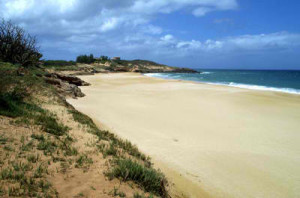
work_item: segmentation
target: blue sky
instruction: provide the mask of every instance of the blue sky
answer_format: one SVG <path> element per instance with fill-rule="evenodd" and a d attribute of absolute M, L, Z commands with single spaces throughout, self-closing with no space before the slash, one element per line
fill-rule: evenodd
<path fill-rule="evenodd" d="M 281 0 L 101 0 L 46 0 L 42 1 L 34 0 L 0 0 L 0 17 L 10 20 L 22 26 L 29 32 L 37 36 L 45 59 L 75 59 L 78 54 L 93 53 L 97 56 L 103 55 L 114 56 L 120 56 L 125 59 L 146 59 L 170 65 L 197 68 L 252 69 L 300 69 L 300 1 L 294 0 L 285 1 Z"/>

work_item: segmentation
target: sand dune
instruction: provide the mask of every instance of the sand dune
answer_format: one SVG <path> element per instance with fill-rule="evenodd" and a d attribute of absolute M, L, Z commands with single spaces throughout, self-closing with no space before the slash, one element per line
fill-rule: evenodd
<path fill-rule="evenodd" d="M 78 109 L 120 136 L 129 140 L 138 145 L 141 150 L 150 155 L 174 182 L 178 189 L 184 189 L 186 194 L 191 197 L 231 197 L 256 198 L 260 197 L 273 198 L 293 198 L 300 197 L 300 97 L 296 95 L 257 91 L 237 88 L 171 80 L 156 79 L 136 74 L 122 73 L 124 74 L 99 74 L 92 76 L 83 76 L 82 79 L 93 85 L 88 87 L 82 87 L 82 91 L 86 94 L 85 98 L 68 100 Z"/>

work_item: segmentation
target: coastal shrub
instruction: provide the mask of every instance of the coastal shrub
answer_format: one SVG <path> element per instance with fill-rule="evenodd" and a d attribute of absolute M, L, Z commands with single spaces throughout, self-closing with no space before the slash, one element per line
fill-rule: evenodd
<path fill-rule="evenodd" d="M 24 105 L 25 105 L 22 100 L 19 96 L 12 92 L 13 93 L 0 93 L 0 115 L 2 115 L 15 118 L 15 117 L 22 116 L 24 113 Z"/>
<path fill-rule="evenodd" d="M 118 159 L 115 161 L 115 165 L 114 167 L 111 171 L 107 173 L 107 176 L 111 179 L 115 178 L 119 178 L 123 180 L 124 181 L 133 181 L 142 187 L 145 191 L 153 193 L 154 194 L 164 197 L 168 196 L 165 190 L 166 180 L 163 174 L 162 173 L 151 168 L 148 168 L 131 159 Z"/>
<path fill-rule="evenodd" d="M 58 60 L 45 60 L 44 62 L 43 60 L 43 65 L 46 67 L 55 67 L 68 66 L 72 66 L 76 65 L 76 62 L 72 61 Z"/>
<path fill-rule="evenodd" d="M 95 61 L 95 59 L 93 54 L 89 54 L 91 55 L 81 55 L 77 56 L 76 61 L 78 63 L 84 63 L 88 64 L 96 62 Z"/>
<path fill-rule="evenodd" d="M 25 67 L 34 66 L 38 64 L 39 60 L 42 56 L 37 46 L 37 42 L 36 38 L 26 33 L 24 29 L 10 22 L 3 19 L 0 23 L 0 60 L 6 62 L 10 62 L 14 64 L 18 63 Z"/>
<path fill-rule="evenodd" d="M 102 57 L 101 55 L 99 59 L 102 61 L 105 61 L 110 60 L 108 56 L 106 56 L 102 55 Z"/>

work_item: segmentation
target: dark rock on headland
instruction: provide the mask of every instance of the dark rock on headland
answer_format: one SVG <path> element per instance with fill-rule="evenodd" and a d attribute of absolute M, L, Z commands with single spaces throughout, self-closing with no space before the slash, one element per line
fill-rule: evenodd
<path fill-rule="evenodd" d="M 49 73 L 45 75 L 44 78 L 46 82 L 53 85 L 57 88 L 58 92 L 64 96 L 68 96 L 74 98 L 80 97 L 84 97 L 85 96 L 78 87 L 79 86 L 86 86 L 90 85 L 90 84 L 82 80 L 77 77 L 69 75 L 60 74 L 56 73 Z"/>

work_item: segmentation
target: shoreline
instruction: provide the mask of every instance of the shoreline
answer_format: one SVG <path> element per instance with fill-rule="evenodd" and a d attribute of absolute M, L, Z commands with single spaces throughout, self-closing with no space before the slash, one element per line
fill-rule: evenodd
<path fill-rule="evenodd" d="M 142 74 L 142 75 L 153 78 L 168 80 L 175 80 L 179 81 L 197 83 L 211 85 L 222 86 L 229 87 L 233 87 L 237 88 L 244 89 L 259 91 L 264 91 L 280 93 L 298 95 L 300 95 L 300 89 L 282 87 L 282 88 L 268 86 L 251 84 L 247 84 L 231 82 L 227 84 L 226 83 L 216 82 L 211 82 L 197 81 L 181 79 L 170 78 L 164 77 L 159 77 L 154 75 L 160 74 L 164 74 L 162 73 L 151 73 L 149 74 Z"/>
<path fill-rule="evenodd" d="M 239 183 L 246 182 L 243 186 L 251 184 L 257 178 L 264 179 L 265 186 L 274 192 L 275 188 L 269 185 L 272 181 L 265 177 L 260 177 L 257 172 L 263 164 L 256 165 L 251 163 L 250 159 L 254 160 L 265 160 L 268 166 L 272 166 L 272 162 L 278 161 L 274 151 L 257 149 L 249 153 L 249 148 L 253 148 L 245 138 L 240 138 L 246 143 L 246 148 L 235 146 L 225 144 L 219 136 L 227 137 L 219 133 L 220 126 L 225 127 L 225 131 L 229 131 L 226 127 L 232 123 L 231 130 L 237 127 L 241 129 L 243 121 L 248 126 L 247 130 L 253 131 L 250 125 L 254 120 L 246 117 L 240 120 L 238 116 L 230 114 L 232 110 L 242 115 L 246 113 L 252 116 L 260 116 L 259 120 L 264 118 L 252 110 L 256 106 L 249 101 L 255 100 L 260 107 L 267 105 L 270 112 L 266 116 L 271 116 L 274 112 L 280 112 L 272 105 L 278 104 L 282 105 L 282 109 L 288 104 L 296 107 L 292 113 L 290 109 L 285 110 L 285 114 L 294 115 L 299 112 L 299 96 L 285 93 L 257 91 L 220 85 L 211 85 L 199 82 L 155 78 L 138 74 L 124 74 L 98 74 L 92 77 L 81 76 L 86 82 L 92 82 L 92 86 L 81 89 L 87 96 L 81 99 L 68 101 L 75 107 L 92 118 L 106 125 L 122 138 L 128 139 L 137 145 L 144 152 L 150 155 L 157 162 L 164 158 L 164 163 L 176 171 L 182 169 L 180 174 L 196 183 L 200 190 L 206 190 L 213 197 L 237 197 L 241 193 L 246 197 L 251 197 L 251 191 L 262 189 L 256 185 L 252 185 L 252 190 L 245 187 L 240 193 L 230 187 L 239 185 Z M 230 118 L 215 126 L 202 123 L 199 125 L 192 115 L 188 120 L 183 120 L 176 112 L 193 112 L 193 105 L 181 105 L 182 102 L 190 102 L 201 107 L 194 116 L 199 116 L 199 119 L 203 119 L 213 124 L 215 120 L 220 121 L 219 113 Z M 279 193 L 267 191 L 273 195 L 284 193 L 288 197 L 297 192 L 290 192 L 294 184 L 284 187 Z M 238 182 L 228 186 L 223 183 L 227 180 L 236 178 L 240 176 L 243 178 Z M 156 115 L 159 119 L 171 117 L 179 123 L 166 120 L 166 126 L 160 124 L 160 120 L 155 120 Z M 204 174 L 213 170 L 224 176 L 217 179 L 213 179 L 214 173 Z M 256 176 L 249 179 L 242 171 L 245 165 L 249 173 Z M 230 134 L 229 143 L 235 143 L 234 137 L 240 137 L 235 131 L 234 134 Z M 167 108 L 169 101 L 178 106 L 176 111 L 171 108 Z M 190 138 L 179 135 L 183 131 L 189 131 Z M 273 117 L 265 127 L 268 128 L 272 127 L 270 121 L 278 120 L 278 117 Z M 211 135 L 204 132 L 196 133 L 199 127 L 206 131 L 210 131 Z M 295 117 L 290 121 L 294 127 L 284 126 L 294 130 L 295 126 Z M 290 164 L 280 163 L 291 167 L 298 173 L 299 169 Z M 218 165 L 219 160 L 227 166 L 226 170 Z M 299 161 L 295 159 L 293 151 L 290 156 L 297 165 Z M 234 171 L 233 178 L 225 172 L 229 170 Z M 202 144 L 194 140 L 202 136 L 207 141 L 199 140 Z M 200 154 L 189 156 L 184 156 L 192 151 Z M 199 160 L 196 167 L 192 164 L 195 158 Z M 219 109 L 214 107 L 214 102 L 221 105 Z M 272 106 L 268 105 L 263 100 L 270 100 Z M 169 150 L 181 153 L 178 157 Z M 200 99 L 200 103 L 196 100 L 191 100 L 192 96 Z M 201 170 L 197 170 L 197 166 L 204 164 Z M 278 167 L 267 174 L 274 174 Z M 164 114 L 168 111 L 173 112 L 174 115 Z M 265 146 L 266 142 L 262 142 L 257 146 Z M 281 175 L 284 181 L 290 181 L 289 179 Z M 236 108 L 235 101 L 242 109 Z M 260 126 L 259 130 L 265 131 L 264 127 Z M 264 137 L 268 144 L 272 143 L 268 139 Z M 288 99 L 287 103 L 283 102 L 283 98 Z M 158 131 L 162 128 L 169 132 Z M 160 109 L 155 107 L 161 103 Z M 247 132 L 247 136 L 251 137 L 251 133 Z M 156 156 L 161 152 L 164 156 Z M 145 120 L 141 119 L 140 115 L 144 116 Z M 142 136 L 135 131 L 141 131 Z M 149 136 L 149 141 L 143 140 Z M 212 118 L 205 118 L 206 114 Z M 126 119 L 129 115 L 133 119 Z M 211 147 L 208 143 L 216 145 Z M 262 155 L 268 155 L 266 159 Z M 184 165 L 179 161 L 185 161 Z M 236 168 L 241 169 L 237 173 Z M 250 109 L 245 107 L 251 105 Z M 298 147 L 294 145 L 293 150 Z M 233 168 L 237 163 L 238 167 Z M 143 103 L 148 103 L 149 107 Z M 258 137 L 254 137 L 256 142 Z M 145 122 L 146 119 L 151 123 Z M 230 113 L 229 117 L 226 113 Z"/>

